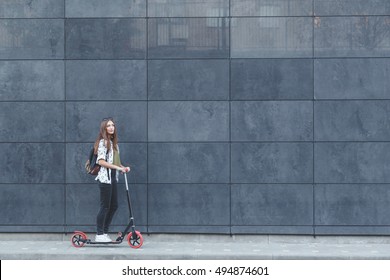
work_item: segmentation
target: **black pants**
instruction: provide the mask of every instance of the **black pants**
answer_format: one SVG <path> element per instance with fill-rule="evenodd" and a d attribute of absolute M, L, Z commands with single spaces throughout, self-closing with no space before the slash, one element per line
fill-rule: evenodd
<path fill-rule="evenodd" d="M 117 183 L 116 178 L 116 170 L 111 170 L 111 184 L 104 184 L 99 182 L 100 196 L 100 208 L 99 212 L 97 216 L 97 234 L 101 234 L 108 233 L 110 224 L 115 213 L 118 207 Z"/>

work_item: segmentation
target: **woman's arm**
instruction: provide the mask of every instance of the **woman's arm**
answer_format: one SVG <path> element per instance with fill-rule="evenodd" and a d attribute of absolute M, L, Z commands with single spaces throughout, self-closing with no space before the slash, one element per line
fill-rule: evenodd
<path fill-rule="evenodd" d="M 116 170 L 123 171 L 121 172 L 125 171 L 123 168 L 109 163 L 106 160 L 108 152 L 106 147 L 107 143 L 104 143 L 104 139 L 100 140 L 97 153 L 97 162 L 100 166 L 111 169 Z"/>
<path fill-rule="evenodd" d="M 126 173 L 130 171 L 130 167 L 125 167 L 122 165 L 119 166 L 112 164 L 109 163 L 105 160 L 107 156 L 107 149 L 105 144 L 104 146 L 104 142 L 102 139 L 99 144 L 98 151 L 98 155 L 97 162 L 100 166 L 114 170 L 116 170 Z"/>
<path fill-rule="evenodd" d="M 105 168 L 114 169 L 119 171 L 124 172 L 126 171 L 125 167 L 121 166 L 120 167 L 109 163 L 106 161 L 102 159 L 101 158 L 98 162 L 99 165 L 105 167 Z"/>

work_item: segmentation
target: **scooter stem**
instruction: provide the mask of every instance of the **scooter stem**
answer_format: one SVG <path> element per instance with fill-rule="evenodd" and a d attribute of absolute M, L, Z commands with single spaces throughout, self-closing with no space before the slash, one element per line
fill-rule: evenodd
<path fill-rule="evenodd" d="M 127 176 L 125 172 L 124 174 L 125 181 L 126 187 L 127 192 L 128 190 L 128 185 Z"/>

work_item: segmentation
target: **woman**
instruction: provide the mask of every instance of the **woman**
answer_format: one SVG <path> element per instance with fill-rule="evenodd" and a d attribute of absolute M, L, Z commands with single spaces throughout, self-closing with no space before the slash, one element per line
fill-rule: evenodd
<path fill-rule="evenodd" d="M 111 242 L 112 240 L 108 235 L 109 227 L 113 217 L 118 207 L 117 186 L 119 171 L 125 173 L 130 171 L 130 167 L 125 167 L 121 164 L 120 159 L 117 135 L 113 118 L 106 118 L 102 120 L 100 127 L 100 131 L 94 146 L 95 152 L 97 155 L 97 162 L 101 167 L 96 179 L 100 183 L 98 183 L 100 191 L 100 209 L 97 216 L 97 234 L 95 240 L 97 242 Z"/>

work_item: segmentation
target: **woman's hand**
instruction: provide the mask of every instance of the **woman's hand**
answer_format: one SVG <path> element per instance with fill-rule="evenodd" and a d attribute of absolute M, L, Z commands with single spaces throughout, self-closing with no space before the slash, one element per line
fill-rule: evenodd
<path fill-rule="evenodd" d="M 125 173 L 129 172 L 130 171 L 130 167 L 126 167 L 122 166 L 118 168 L 119 172 L 120 170 L 122 174 Z"/>

